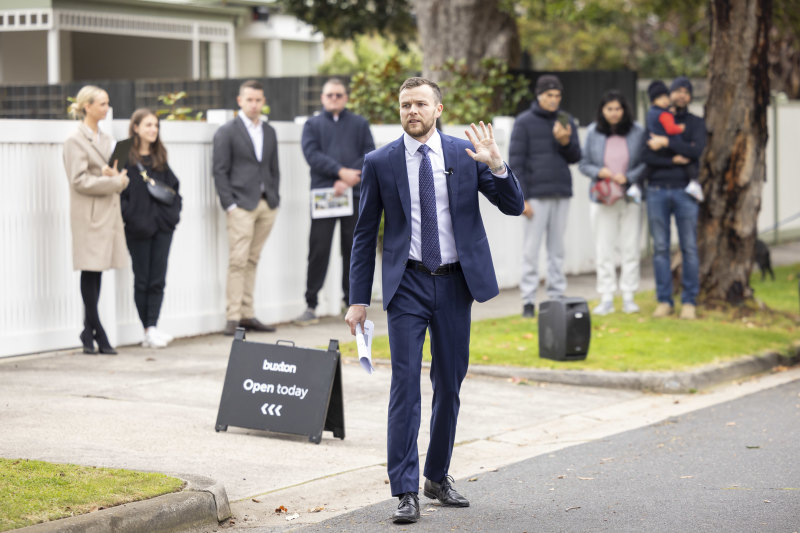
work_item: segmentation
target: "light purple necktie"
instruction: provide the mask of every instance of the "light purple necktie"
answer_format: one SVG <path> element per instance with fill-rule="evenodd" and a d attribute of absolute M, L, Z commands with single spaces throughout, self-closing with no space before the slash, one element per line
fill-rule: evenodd
<path fill-rule="evenodd" d="M 423 143 L 418 150 L 422 156 L 419 172 L 419 188 L 421 219 L 421 243 L 422 263 L 433 273 L 441 264 L 441 255 L 439 237 L 435 191 L 433 177 L 432 166 L 428 155 L 429 147 Z"/>

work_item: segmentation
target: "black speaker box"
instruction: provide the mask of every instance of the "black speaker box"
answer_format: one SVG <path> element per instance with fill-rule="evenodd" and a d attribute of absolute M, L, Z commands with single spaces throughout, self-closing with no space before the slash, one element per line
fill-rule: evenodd
<path fill-rule="evenodd" d="M 558 299 L 541 302 L 538 317 L 539 349 L 539 357 L 562 361 L 584 360 L 589 350 L 591 331 L 591 323 L 589 311 L 586 300 L 574 297 L 566 297 Z"/>

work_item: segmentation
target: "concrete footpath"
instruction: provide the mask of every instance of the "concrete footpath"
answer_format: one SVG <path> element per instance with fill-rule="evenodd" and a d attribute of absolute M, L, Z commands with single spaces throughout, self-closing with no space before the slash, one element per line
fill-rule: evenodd
<path fill-rule="evenodd" d="M 380 502 L 386 507 L 389 494 L 385 470 L 385 439 L 390 369 L 383 364 L 369 377 L 355 361 L 343 361 L 343 384 L 347 438 L 339 441 L 326 431 L 319 446 L 309 443 L 307 438 L 232 427 L 226 432 L 213 431 L 232 338 L 210 335 L 177 340 L 164 350 L 122 346 L 118 357 L 88 356 L 76 350 L 0 359 L 0 454 L 4 456 L 163 472 L 194 481 L 190 491 L 28 528 L 33 531 L 280 531 L 316 523 Z M 534 385 L 518 379 L 526 373 L 515 368 L 472 368 L 462 388 L 462 407 L 451 473 L 458 481 L 572 446 L 602 439 L 800 379 L 800 367 L 723 384 L 693 395 L 643 392 L 640 377 L 622 384 L 592 373 L 581 380 L 580 386 L 559 383 L 569 371 L 547 373 Z M 351 340 L 341 317 L 330 317 L 309 328 L 281 324 L 276 334 L 248 334 L 248 340 L 271 343 L 284 338 L 306 347 L 326 347 L 329 339 Z M 474 305 L 474 320 L 516 314 L 521 310 L 517 291 L 510 289 L 488 303 Z M 594 275 L 570 277 L 568 294 L 594 299 Z M 800 242 L 773 249 L 773 264 L 800 261 Z M 705 386 L 736 377 L 725 369 L 711 368 L 694 374 Z M 374 306 L 369 313 L 378 334 L 386 334 L 385 314 Z M 427 375 L 422 375 L 423 421 L 429 418 L 430 388 Z M 652 288 L 651 267 L 644 266 L 642 290 Z M 427 423 L 420 428 L 420 450 L 427 448 Z M 740 369 L 743 375 L 765 369 Z M 281 505 L 287 513 L 274 513 Z M 230 514 L 232 519 L 216 525 Z"/>

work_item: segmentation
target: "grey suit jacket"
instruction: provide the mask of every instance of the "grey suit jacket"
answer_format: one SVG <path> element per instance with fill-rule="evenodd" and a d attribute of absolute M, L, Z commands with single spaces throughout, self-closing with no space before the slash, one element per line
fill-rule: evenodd
<path fill-rule="evenodd" d="M 264 141 L 261 163 L 257 160 L 252 140 L 240 118 L 236 117 L 218 129 L 213 140 L 213 173 L 218 196 L 224 210 L 234 203 L 239 207 L 252 211 L 256 208 L 261 197 L 263 187 L 268 205 L 273 209 L 279 206 L 279 172 L 277 142 L 275 130 L 268 124 L 262 123 Z"/>

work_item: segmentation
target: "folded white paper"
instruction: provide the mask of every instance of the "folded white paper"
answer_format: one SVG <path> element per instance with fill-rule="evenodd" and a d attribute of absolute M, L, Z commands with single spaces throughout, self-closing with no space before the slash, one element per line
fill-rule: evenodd
<path fill-rule="evenodd" d="M 372 374 L 374 372 L 374 368 L 372 364 L 371 351 L 371 347 L 374 331 L 374 323 L 370 320 L 366 319 L 362 330 L 361 324 L 356 324 L 356 338 L 359 361 L 362 367 L 368 374 Z"/>

